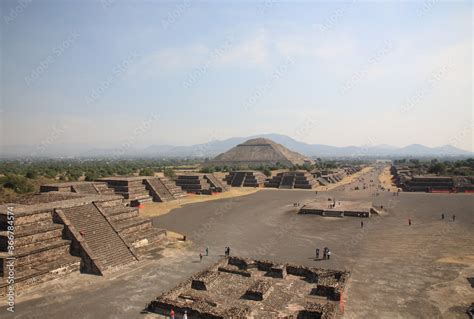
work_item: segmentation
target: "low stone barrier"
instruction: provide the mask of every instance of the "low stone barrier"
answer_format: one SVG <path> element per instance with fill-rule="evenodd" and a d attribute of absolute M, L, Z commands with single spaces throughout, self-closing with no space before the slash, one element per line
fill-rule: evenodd
<path fill-rule="evenodd" d="M 267 297 L 271 290 L 271 286 L 272 286 L 271 282 L 262 280 L 257 280 L 248 288 L 243 297 L 243 298 L 252 300 L 261 301 L 265 298 Z"/>

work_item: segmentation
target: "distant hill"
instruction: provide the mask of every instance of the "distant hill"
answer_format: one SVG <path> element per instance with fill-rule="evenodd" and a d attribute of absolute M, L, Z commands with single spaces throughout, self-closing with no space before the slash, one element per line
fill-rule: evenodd
<path fill-rule="evenodd" d="M 152 145 L 145 148 L 131 148 L 123 149 L 111 147 L 107 148 L 100 148 L 79 144 L 55 144 L 42 148 L 36 146 L 20 145 L 0 146 L 0 158 L 41 156 L 46 157 L 111 157 L 115 155 L 122 157 L 214 157 L 250 139 L 259 138 L 266 138 L 284 146 L 289 149 L 309 157 L 399 157 L 403 156 L 410 157 L 443 157 L 466 156 L 474 156 L 473 153 L 448 145 L 437 147 L 429 147 L 418 144 L 409 145 L 401 148 L 388 145 L 338 147 L 321 144 L 310 144 L 298 141 L 286 135 L 274 134 L 264 134 L 246 137 L 235 137 L 223 140 L 216 140 L 206 143 L 187 146 L 159 145 Z"/>

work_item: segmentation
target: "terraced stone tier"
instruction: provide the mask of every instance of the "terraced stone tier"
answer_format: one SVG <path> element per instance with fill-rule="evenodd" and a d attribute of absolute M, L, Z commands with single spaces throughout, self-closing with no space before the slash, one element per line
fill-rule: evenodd
<path fill-rule="evenodd" d="M 94 204 L 88 204 L 78 207 L 66 208 L 62 210 L 69 222 L 68 227 L 74 227 L 74 232 L 79 238 L 74 239 L 85 242 L 90 251 L 89 258 L 98 261 L 97 265 L 102 273 L 116 267 L 120 267 L 136 261 L 138 261 L 127 245 L 117 232 L 97 208 Z"/>

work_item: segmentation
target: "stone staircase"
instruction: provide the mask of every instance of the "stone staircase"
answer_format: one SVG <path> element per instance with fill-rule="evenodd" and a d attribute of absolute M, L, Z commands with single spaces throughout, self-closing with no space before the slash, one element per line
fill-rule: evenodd
<path fill-rule="evenodd" d="M 53 224 L 52 211 L 44 211 L 41 212 L 15 213 L 14 249 L 13 254 L 8 254 L 8 238 L 9 234 L 7 230 L 8 223 L 5 214 L 0 214 L 0 295 L 5 294 L 8 286 L 7 278 L 9 272 L 10 258 L 14 258 L 15 284 L 15 290 L 17 291 L 27 287 L 60 277 L 80 269 L 81 259 L 70 255 L 69 250 L 71 242 L 62 238 L 63 229 L 63 225 Z"/>
<path fill-rule="evenodd" d="M 99 194 L 104 195 L 112 195 L 114 194 L 114 190 L 113 189 L 108 187 L 106 183 L 94 183 L 94 187 L 95 187 Z"/>
<path fill-rule="evenodd" d="M 295 175 L 293 174 L 284 174 L 281 180 L 281 182 L 279 188 L 282 189 L 291 189 L 294 187 L 295 179 Z"/>
<path fill-rule="evenodd" d="M 258 187 L 263 186 L 265 181 L 266 177 L 263 173 L 256 171 L 233 171 L 226 175 L 224 179 L 227 183 L 229 185 L 233 187 Z"/>
<path fill-rule="evenodd" d="M 186 192 L 185 192 L 178 186 L 177 186 L 175 182 L 167 178 L 160 178 L 161 181 L 172 195 L 174 199 L 178 199 L 187 196 Z"/>
<path fill-rule="evenodd" d="M 152 224 L 152 219 L 140 217 L 138 208 L 134 207 L 127 207 L 120 205 L 110 206 L 106 203 L 104 204 L 98 204 L 98 207 L 115 229 L 129 245 L 133 247 L 137 255 L 141 257 L 155 250 L 160 249 L 159 243 L 163 241 L 166 237 L 166 231 L 163 229 L 155 228 Z"/>
<path fill-rule="evenodd" d="M 218 179 L 215 175 L 211 174 L 204 174 L 204 178 L 207 179 L 207 180 L 211 186 L 211 188 L 215 189 L 215 191 L 220 192 L 228 191 L 229 189 L 229 187 L 224 183 Z"/>
<path fill-rule="evenodd" d="M 289 172 L 285 172 L 279 173 L 270 179 L 265 182 L 265 187 L 270 187 L 286 189 L 300 188 L 301 189 L 311 189 L 317 186 L 318 182 L 311 173 L 304 171 L 291 171 Z"/>
<path fill-rule="evenodd" d="M 175 199 L 173 195 L 159 178 L 147 178 L 149 179 L 145 179 L 145 184 L 152 197 L 154 201 L 161 202 L 165 202 L 170 201 Z"/>
<path fill-rule="evenodd" d="M 78 193 L 95 194 L 99 194 L 99 192 L 94 186 L 92 183 L 83 183 L 79 184 L 73 185 L 71 187 L 73 192 Z"/>
<path fill-rule="evenodd" d="M 124 240 L 94 203 L 79 206 L 61 209 L 65 217 L 64 221 L 70 232 L 75 235 L 77 241 L 81 243 L 89 257 L 95 264 L 101 274 L 105 273 L 134 262 L 138 260 L 134 253 Z"/>
<path fill-rule="evenodd" d="M 241 187 L 243 184 L 245 177 L 246 173 L 244 172 L 237 172 L 233 177 L 230 184 L 233 187 Z"/>

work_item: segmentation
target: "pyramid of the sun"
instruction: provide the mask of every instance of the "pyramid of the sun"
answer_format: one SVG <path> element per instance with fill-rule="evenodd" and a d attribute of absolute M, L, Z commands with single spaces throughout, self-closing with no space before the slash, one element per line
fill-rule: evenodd
<path fill-rule="evenodd" d="M 311 162 L 311 160 L 300 154 L 292 151 L 283 146 L 268 139 L 262 138 L 256 138 L 247 141 L 234 147 L 226 152 L 219 155 L 208 163 L 212 165 L 232 165 L 247 166 L 270 165 L 275 165 L 278 163 L 285 166 L 302 165 L 302 164 Z"/>

